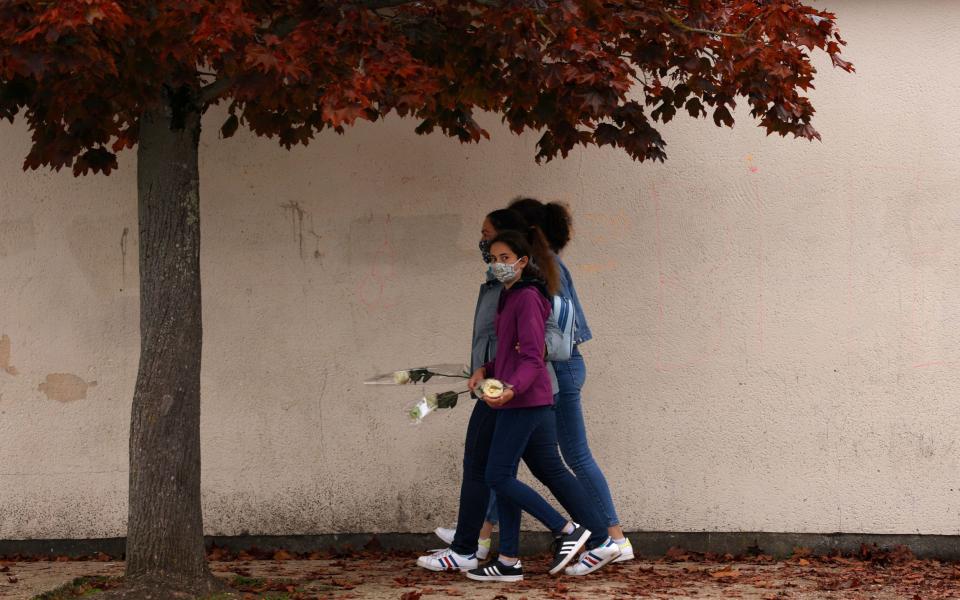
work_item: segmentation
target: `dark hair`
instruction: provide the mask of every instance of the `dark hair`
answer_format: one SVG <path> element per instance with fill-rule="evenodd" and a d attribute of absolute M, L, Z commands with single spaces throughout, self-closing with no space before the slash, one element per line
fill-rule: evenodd
<path fill-rule="evenodd" d="M 523 232 L 511 230 L 501 231 L 491 242 L 491 247 L 497 243 L 502 243 L 508 246 L 518 258 L 528 257 L 528 264 L 524 269 L 521 275 L 521 280 L 529 280 L 542 281 L 548 295 L 555 295 L 559 289 L 559 273 L 553 257 L 547 249 L 546 243 L 538 229 L 531 229 L 530 232 L 536 232 L 538 242 L 531 243 L 528 238 Z M 536 249 L 540 245 L 540 252 Z"/>
<path fill-rule="evenodd" d="M 517 211 L 510 208 L 505 208 L 492 211 L 486 217 L 498 232 L 510 230 L 516 231 L 525 232 L 529 226 L 527 221 L 522 214 Z"/>
<path fill-rule="evenodd" d="M 553 202 L 545 204 L 536 199 L 527 197 L 519 197 L 512 200 L 507 210 L 517 211 L 529 224 L 538 226 L 542 231 L 548 242 L 550 247 L 554 252 L 559 253 L 569 242 L 572 236 L 572 217 L 568 207 L 564 204 L 557 202 Z"/>
<path fill-rule="evenodd" d="M 509 208 L 496 210 L 486 215 L 497 232 L 497 240 L 503 234 L 511 232 L 518 232 L 525 241 L 527 250 L 521 255 L 516 247 L 510 247 L 519 256 L 529 256 L 531 264 L 535 265 L 539 277 L 543 279 L 550 294 L 556 294 L 560 288 L 560 277 L 558 268 L 550 250 L 548 242 L 540 228 L 529 223 L 519 211 Z"/>

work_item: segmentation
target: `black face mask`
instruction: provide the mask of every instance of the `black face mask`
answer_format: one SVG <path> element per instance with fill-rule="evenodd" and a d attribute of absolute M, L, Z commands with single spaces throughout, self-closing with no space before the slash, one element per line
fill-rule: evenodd
<path fill-rule="evenodd" d="M 493 255 L 489 252 L 491 244 L 491 242 L 487 240 L 481 239 L 479 243 L 479 248 L 481 252 L 485 263 L 491 263 L 494 259 Z"/>

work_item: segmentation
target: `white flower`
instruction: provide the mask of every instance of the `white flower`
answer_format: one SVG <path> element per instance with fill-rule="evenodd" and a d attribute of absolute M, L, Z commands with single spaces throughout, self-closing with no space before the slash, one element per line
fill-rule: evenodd
<path fill-rule="evenodd" d="M 418 402 L 408 413 L 409 418 L 413 424 L 420 424 L 424 418 L 436 408 L 436 399 L 434 394 L 433 402 L 431 404 L 431 398 L 425 397 Z"/>
<path fill-rule="evenodd" d="M 410 371 L 396 371 L 393 375 L 393 380 L 395 384 L 399 385 L 408 384 L 411 380 Z"/>
<path fill-rule="evenodd" d="M 481 390 L 483 394 L 490 398 L 497 398 L 501 397 L 504 391 L 504 384 L 498 380 L 490 378 L 492 379 L 485 379 L 481 384 Z"/>

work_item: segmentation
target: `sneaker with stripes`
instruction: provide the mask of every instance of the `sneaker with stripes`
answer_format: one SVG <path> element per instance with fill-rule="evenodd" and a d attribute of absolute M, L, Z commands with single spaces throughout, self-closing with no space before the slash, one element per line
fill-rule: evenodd
<path fill-rule="evenodd" d="M 580 556 L 578 561 L 565 569 L 565 574 L 571 576 L 580 576 L 589 574 L 599 569 L 619 557 L 621 553 L 620 546 L 609 537 L 601 545 L 595 548 L 584 551 Z"/>
<path fill-rule="evenodd" d="M 571 533 L 562 535 L 555 539 L 554 544 L 554 557 L 549 572 L 552 576 L 558 574 L 574 557 L 583 547 L 591 535 L 591 531 L 575 523 L 573 523 L 574 529 Z"/>
<path fill-rule="evenodd" d="M 417 565 L 423 568 L 433 571 L 466 571 L 477 568 L 478 562 L 476 555 L 466 556 L 458 554 L 451 549 L 447 548 L 425 556 L 420 556 L 417 560 Z"/>
<path fill-rule="evenodd" d="M 516 564 L 512 566 L 507 566 L 497 560 L 493 560 L 474 569 L 467 571 L 466 575 L 469 579 L 479 581 L 506 582 L 518 582 L 523 580 L 523 574 L 521 562 L 518 560 Z"/>

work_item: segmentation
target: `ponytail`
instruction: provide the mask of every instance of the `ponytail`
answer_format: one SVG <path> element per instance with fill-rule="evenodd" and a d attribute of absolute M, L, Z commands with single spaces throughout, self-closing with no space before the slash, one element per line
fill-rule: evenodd
<path fill-rule="evenodd" d="M 558 253 L 568 244 L 572 236 L 572 217 L 568 207 L 563 204 L 555 202 L 550 202 L 544 206 L 543 220 L 540 225 L 544 230 L 551 248 Z"/>
<path fill-rule="evenodd" d="M 542 230 L 537 225 L 529 226 L 526 237 L 530 245 L 531 253 L 531 257 L 536 264 L 545 283 L 548 291 L 550 295 L 556 295 L 560 289 L 560 275 L 553 253 L 550 248 Z"/>
<path fill-rule="evenodd" d="M 556 253 L 561 252 L 569 242 L 572 236 L 572 217 L 568 207 L 564 204 L 557 202 L 545 204 L 536 199 L 519 197 L 510 202 L 509 208 L 521 214 L 528 223 L 538 225 L 543 233 L 550 248 Z"/>

